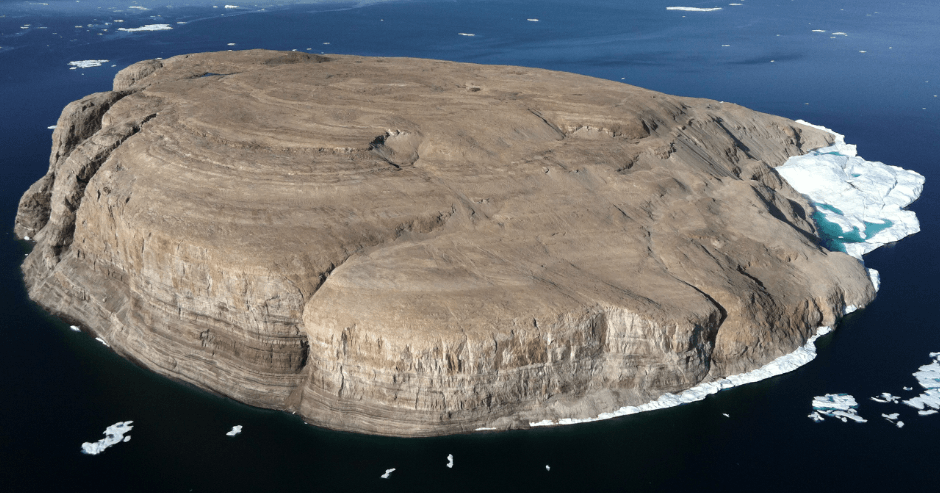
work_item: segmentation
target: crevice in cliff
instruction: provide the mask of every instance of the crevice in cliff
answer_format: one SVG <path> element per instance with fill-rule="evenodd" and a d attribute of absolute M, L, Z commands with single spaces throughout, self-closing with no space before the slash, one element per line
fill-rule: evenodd
<path fill-rule="evenodd" d="M 75 149 L 61 166 L 55 183 L 52 188 L 52 199 L 61 202 L 64 207 L 58 213 L 54 207 L 48 221 L 40 234 L 44 242 L 43 246 L 48 249 L 44 257 L 55 264 L 64 252 L 68 250 L 73 238 L 76 213 L 83 201 L 86 187 L 102 165 L 121 144 L 141 130 L 145 124 L 154 118 L 157 114 L 150 114 L 137 121 L 113 125 L 97 132 Z M 81 156 L 74 155 L 79 148 L 83 151 Z"/>

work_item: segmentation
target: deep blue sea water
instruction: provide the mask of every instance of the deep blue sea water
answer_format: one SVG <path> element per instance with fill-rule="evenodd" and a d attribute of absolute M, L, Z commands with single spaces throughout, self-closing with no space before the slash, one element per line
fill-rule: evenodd
<path fill-rule="evenodd" d="M 935 489 L 940 448 L 940 415 L 921 417 L 911 408 L 874 403 L 867 398 L 885 392 L 912 398 L 903 386 L 919 388 L 911 374 L 940 348 L 936 279 L 940 278 L 937 256 L 940 135 L 940 3 L 933 1 L 738 0 L 739 6 L 696 0 L 566 0 L 436 0 L 294 4 L 268 1 L 229 10 L 207 1 L 45 1 L 48 5 L 0 0 L 0 491 L 193 491 L 216 492 L 305 491 L 676 491 L 741 491 Z M 116 71 L 138 60 L 193 52 L 250 48 L 370 55 L 424 57 L 491 64 L 512 64 L 569 71 L 633 84 L 673 94 L 711 98 L 826 126 L 846 135 L 864 158 L 915 170 L 928 178 L 922 197 L 910 207 L 920 217 L 922 232 L 866 256 L 866 264 L 881 271 L 882 289 L 871 306 L 847 317 L 833 334 L 819 340 L 819 358 L 795 372 L 711 396 L 698 403 L 594 424 L 424 439 L 390 439 L 316 429 L 287 414 L 256 409 L 152 375 L 122 359 L 84 333 L 75 333 L 27 300 L 18 268 L 29 245 L 15 240 L 11 232 L 18 198 L 47 169 L 51 130 L 63 106 L 91 92 L 107 90 Z M 834 392 L 852 393 L 867 424 L 807 420 L 812 397 Z M 97 440 L 109 424 L 133 419 L 132 439 L 96 456 L 81 455 L 80 443 Z M 122 33 L 116 28 L 169 23 L 169 31 Z M 101 67 L 69 70 L 68 61 L 108 59 Z M 906 426 L 900 429 L 880 418 L 882 412 L 899 412 Z M 667 11 L 671 5 L 723 8 L 714 12 Z M 223 435 L 236 423 L 245 426 L 238 438 Z M 445 468 L 447 453 L 455 455 L 454 469 Z M 388 480 L 378 477 L 392 466 L 397 469 Z"/>

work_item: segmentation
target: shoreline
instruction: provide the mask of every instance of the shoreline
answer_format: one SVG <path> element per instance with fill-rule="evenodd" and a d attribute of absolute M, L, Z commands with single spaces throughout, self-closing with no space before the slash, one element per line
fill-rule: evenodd
<path fill-rule="evenodd" d="M 855 145 L 846 144 L 843 135 L 825 127 L 811 124 L 803 120 L 795 120 L 798 124 L 826 131 L 834 136 L 834 145 L 812 150 L 804 155 L 792 157 L 775 170 L 798 192 L 808 198 L 817 210 L 813 217 L 815 222 L 819 214 L 830 222 L 839 226 L 846 235 L 832 240 L 845 247 L 842 251 L 857 258 L 863 265 L 862 255 L 888 243 L 899 240 L 920 230 L 915 212 L 902 209 L 918 198 L 923 189 L 924 177 L 918 173 L 878 162 L 866 161 L 857 155 Z M 590 418 L 567 418 L 529 422 L 530 427 L 554 426 L 593 422 L 650 411 L 668 408 L 699 401 L 720 391 L 767 379 L 790 372 L 812 361 L 816 356 L 815 340 L 833 331 L 833 327 L 823 326 L 801 346 L 791 353 L 779 357 L 759 368 L 748 372 L 697 385 L 678 394 L 666 393 L 655 400 L 638 406 L 627 406 Z M 881 285 L 878 270 L 867 268 L 869 276 L 876 293 Z M 874 234 L 866 235 L 866 225 L 891 223 Z M 867 182 L 881 188 L 860 191 L 852 182 Z M 830 182 L 819 179 L 820 167 L 829 172 Z M 846 307 L 843 316 L 856 311 L 858 307 L 851 305 Z M 817 221 L 821 236 L 827 232 Z M 885 190 L 878 205 L 878 190 Z M 895 180 L 893 184 L 885 183 L 889 179 L 890 174 Z M 486 427 L 474 431 L 488 431 Z M 853 193 L 845 193 L 848 188 Z"/>

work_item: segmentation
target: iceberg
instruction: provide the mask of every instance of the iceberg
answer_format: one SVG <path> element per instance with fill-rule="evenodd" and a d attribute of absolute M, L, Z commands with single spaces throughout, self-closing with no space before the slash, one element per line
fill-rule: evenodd
<path fill-rule="evenodd" d="M 84 60 L 80 61 L 72 61 L 67 64 L 77 68 L 85 68 L 96 67 L 100 66 L 104 63 L 110 62 L 109 60 Z M 54 126 L 50 128 L 55 128 Z"/>
<path fill-rule="evenodd" d="M 393 468 L 389 468 L 391 469 L 387 469 L 384 474 L 381 475 L 381 478 L 386 479 L 387 479 L 390 477 L 391 473 L 395 471 L 397 469 Z"/>
<path fill-rule="evenodd" d="M 118 31 L 131 32 L 151 31 L 166 30 L 170 30 L 173 28 L 168 24 L 151 24 L 135 28 L 118 28 Z"/>
<path fill-rule="evenodd" d="M 871 400 L 881 403 L 897 403 L 901 397 L 891 395 L 891 394 L 886 392 L 877 397 L 871 397 Z"/>
<path fill-rule="evenodd" d="M 106 449 L 118 443 L 130 441 L 130 436 L 124 436 L 124 434 L 129 432 L 133 427 L 131 425 L 134 421 L 127 421 L 123 422 L 119 422 L 106 428 L 104 432 L 106 437 L 96 442 L 86 442 L 82 444 L 82 453 L 90 455 L 96 455 L 102 452 Z"/>
<path fill-rule="evenodd" d="M 685 11 L 704 12 L 723 10 L 719 7 L 711 8 L 704 8 L 688 7 L 676 6 L 674 7 L 667 7 L 667 10 Z"/>
<path fill-rule="evenodd" d="M 827 394 L 823 396 L 818 396 L 813 398 L 812 405 L 814 411 L 809 417 L 817 422 L 823 421 L 823 416 L 835 417 L 843 422 L 851 420 L 861 423 L 868 422 L 856 413 L 858 405 L 853 396 L 842 393 L 838 394 Z"/>
<path fill-rule="evenodd" d="M 920 367 L 918 371 L 913 374 L 921 386 L 926 389 L 923 393 L 913 398 L 901 402 L 919 410 L 919 415 L 927 415 L 936 413 L 940 408 L 940 353 L 930 353 L 930 356 L 935 360 L 931 363 Z"/>
<path fill-rule="evenodd" d="M 844 136 L 829 129 L 797 120 L 801 124 L 826 131 L 834 136 L 835 144 L 804 155 L 792 157 L 775 169 L 794 189 L 808 198 L 816 209 L 812 216 L 829 248 L 847 253 L 861 260 L 863 255 L 885 244 L 897 241 L 921 230 L 915 213 L 902 209 L 920 197 L 925 179 L 918 173 L 878 162 L 867 161 L 857 155 L 856 147 L 845 143 Z"/>
<path fill-rule="evenodd" d="M 233 437 L 241 433 L 242 429 L 242 425 L 235 425 L 230 431 L 225 434 L 229 436 Z"/>
<path fill-rule="evenodd" d="M 454 463 L 454 459 L 452 454 L 448 454 L 447 458 L 448 462 L 446 465 L 449 468 L 453 468 Z"/>

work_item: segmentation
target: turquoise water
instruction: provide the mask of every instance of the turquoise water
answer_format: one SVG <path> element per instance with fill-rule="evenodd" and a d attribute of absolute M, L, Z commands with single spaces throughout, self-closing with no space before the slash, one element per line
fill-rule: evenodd
<path fill-rule="evenodd" d="M 887 220 L 883 223 L 865 222 L 864 237 L 858 227 L 854 227 L 849 231 L 844 231 L 840 225 L 829 220 L 819 209 L 827 210 L 843 216 L 843 211 L 831 205 L 822 203 L 813 203 L 817 209 L 811 216 L 817 226 L 819 234 L 824 246 L 832 250 L 846 252 L 845 243 L 860 243 L 873 236 L 879 232 L 892 226 L 894 222 Z"/>

